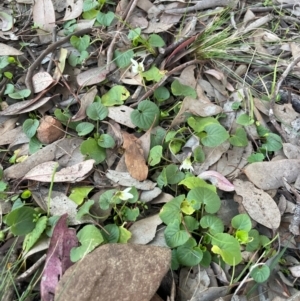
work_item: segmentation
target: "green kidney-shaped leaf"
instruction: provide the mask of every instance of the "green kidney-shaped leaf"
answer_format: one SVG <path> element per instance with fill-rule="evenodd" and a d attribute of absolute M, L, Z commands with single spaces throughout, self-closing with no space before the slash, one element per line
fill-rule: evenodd
<path fill-rule="evenodd" d="M 72 45 L 74 47 L 80 51 L 80 52 L 86 50 L 88 47 L 90 43 L 90 37 L 89 35 L 85 35 L 81 37 L 73 36 L 70 38 L 70 42 Z"/>
<path fill-rule="evenodd" d="M 115 16 L 116 15 L 112 12 L 110 11 L 107 13 L 98 12 L 97 16 L 96 18 L 98 22 L 102 25 L 108 27 L 106 26 L 110 26 Z"/>
<path fill-rule="evenodd" d="M 242 128 L 237 128 L 235 134 L 233 135 L 229 138 L 229 142 L 234 146 L 241 147 L 247 146 L 248 145 L 248 141 L 246 131 Z"/>
<path fill-rule="evenodd" d="M 212 214 L 217 212 L 221 206 L 221 202 L 219 196 L 214 192 L 207 188 L 200 187 L 196 187 L 189 191 L 187 195 L 187 199 L 195 210 L 199 210 L 202 204 L 206 205 L 205 206 L 205 211 Z"/>
<path fill-rule="evenodd" d="M 266 265 L 265 264 L 263 265 L 257 266 L 252 269 L 250 273 L 250 276 L 258 283 L 262 283 L 264 282 L 269 278 L 270 274 L 270 268 Z"/>
<path fill-rule="evenodd" d="M 157 67 L 153 66 L 149 69 L 149 70 L 142 73 L 142 76 L 148 81 L 150 81 L 159 82 L 162 78 L 164 76 L 165 72 L 159 70 Z"/>
<path fill-rule="evenodd" d="M 81 244 L 81 246 L 77 247 L 71 249 L 70 256 L 70 258 L 72 262 L 76 262 L 82 258 L 102 243 L 104 240 L 100 230 L 93 225 L 86 225 L 79 231 L 77 235 L 78 239 Z"/>
<path fill-rule="evenodd" d="M 106 157 L 106 153 L 105 149 L 101 148 L 98 144 L 96 140 L 92 138 L 89 138 L 89 139 L 81 143 L 80 150 L 82 154 L 87 156 L 87 157 L 95 160 L 96 164 L 98 164 L 104 161 Z"/>
<path fill-rule="evenodd" d="M 194 98 L 197 98 L 197 94 L 195 90 L 195 89 L 192 88 L 186 85 L 181 84 L 177 79 L 172 82 L 171 87 L 172 94 L 175 96 L 190 96 Z"/>
<path fill-rule="evenodd" d="M 22 206 L 12 211 L 8 214 L 6 216 L 5 222 L 10 228 L 10 230 L 14 235 L 19 236 L 25 235 L 29 233 L 35 228 L 34 215 L 36 212 L 33 208 L 25 206 Z"/>
<path fill-rule="evenodd" d="M 99 147 L 100 146 L 104 148 L 114 148 L 115 144 L 115 142 L 113 138 L 108 134 L 101 134 L 98 140 Z"/>
<path fill-rule="evenodd" d="M 281 149 L 282 147 L 282 141 L 280 136 L 276 134 L 272 133 L 268 133 L 266 137 L 266 141 L 263 145 L 262 143 L 262 148 L 266 149 L 268 151 L 276 151 Z"/>
<path fill-rule="evenodd" d="M 244 126 L 250 125 L 254 123 L 254 119 L 252 118 L 247 114 L 242 114 L 236 119 L 236 123 Z"/>
<path fill-rule="evenodd" d="M 187 228 L 189 232 L 191 232 L 197 229 L 198 229 L 199 225 L 199 223 L 194 217 L 190 216 L 184 216 L 183 221 L 184 219 L 184 225 L 182 225 L 181 230 L 182 229 L 185 229 L 183 228 L 182 227 L 186 227 Z"/>
<path fill-rule="evenodd" d="M 212 124 L 207 126 L 206 126 L 204 130 L 206 132 L 206 136 L 201 139 L 202 144 L 208 147 L 215 147 L 220 145 L 224 142 L 229 138 L 229 135 L 225 128 L 219 124 Z"/>
<path fill-rule="evenodd" d="M 70 193 L 69 198 L 73 201 L 78 205 L 81 205 L 83 202 L 86 197 L 87 199 L 88 194 L 95 188 L 91 186 L 79 186 L 81 187 L 76 187 L 71 190 L 71 195 Z"/>
<path fill-rule="evenodd" d="M 119 226 L 119 234 L 120 232 L 118 243 L 127 243 L 129 239 L 130 239 L 132 235 L 131 232 L 126 229 L 122 226 Z"/>
<path fill-rule="evenodd" d="M 86 112 L 87 116 L 91 119 L 96 121 L 97 120 L 102 120 L 106 118 L 108 114 L 108 110 L 104 105 L 97 102 L 94 102 L 87 107 Z"/>
<path fill-rule="evenodd" d="M 162 86 L 158 88 L 154 91 L 154 96 L 158 102 L 162 102 L 168 99 L 169 99 L 170 95 L 170 93 L 168 89 L 163 86 Z"/>
<path fill-rule="evenodd" d="M 88 122 L 83 122 L 79 123 L 76 127 L 76 130 L 79 136 L 84 136 L 88 134 L 94 130 L 94 125 L 92 123 Z"/>
<path fill-rule="evenodd" d="M 13 99 L 23 99 L 28 97 L 31 93 L 32 92 L 28 89 L 24 89 L 22 90 L 21 90 L 8 94 L 10 98 L 11 97 Z"/>
<path fill-rule="evenodd" d="M 139 208 L 136 208 L 138 207 L 132 209 L 126 206 L 122 209 L 124 210 L 123 215 L 125 221 L 136 221 L 136 220 L 140 213 Z"/>
<path fill-rule="evenodd" d="M 148 100 L 143 100 L 145 101 L 140 102 L 137 109 L 132 112 L 130 116 L 133 123 L 134 124 L 140 128 L 145 130 L 149 129 L 152 125 L 152 124 L 157 125 L 159 120 L 160 112 L 158 106 L 154 103 Z"/>
<path fill-rule="evenodd" d="M 246 214 L 238 214 L 232 218 L 231 223 L 232 227 L 237 230 L 243 230 L 248 232 L 251 230 L 252 226 L 251 220 L 249 216 Z"/>
<path fill-rule="evenodd" d="M 204 180 L 199 178 L 199 177 L 192 176 L 186 178 L 180 182 L 179 181 L 179 185 L 183 185 L 189 189 L 194 189 L 192 188 L 200 187 L 207 188 L 214 192 L 216 192 L 216 187 L 213 185 L 209 184 L 205 181 Z"/>
<path fill-rule="evenodd" d="M 24 122 L 22 127 L 24 132 L 28 138 L 32 138 L 36 133 L 37 129 L 39 126 L 39 121 L 36 119 L 26 119 Z"/>
<path fill-rule="evenodd" d="M 230 264 L 228 265 L 234 266 L 238 264 L 242 261 L 242 256 L 241 254 L 239 242 L 232 236 L 226 233 L 219 233 L 215 235 L 214 235 L 212 239 L 212 245 L 213 245 L 212 249 L 211 249 L 213 253 L 218 254 L 221 256 L 225 263 Z"/>
<path fill-rule="evenodd" d="M 202 259 L 203 255 L 203 254 L 202 250 L 198 247 L 196 242 L 194 238 L 189 238 L 187 242 L 183 245 L 179 246 L 177 249 L 177 258 L 180 264 L 191 267 L 196 265 L 200 263 Z"/>
<path fill-rule="evenodd" d="M 114 86 L 106 93 L 102 96 L 102 104 L 105 106 L 111 106 L 118 105 L 122 105 L 124 102 L 130 95 L 129 91 L 123 86 L 119 85 L 115 85 L 117 86 Z"/>
<path fill-rule="evenodd" d="M 209 234 L 210 232 L 213 236 L 214 235 L 218 233 L 222 233 L 224 230 L 224 225 L 222 220 L 216 216 L 212 215 L 206 215 L 201 218 L 200 223 L 201 227 L 205 229 L 208 228 Z"/>
<path fill-rule="evenodd" d="M 174 248 L 184 244 L 189 238 L 190 237 L 188 232 L 185 230 L 180 230 L 180 221 L 176 220 L 174 220 L 170 223 L 168 225 L 165 229 L 164 234 L 166 242 L 169 247 Z"/>
<path fill-rule="evenodd" d="M 264 154 L 260 153 L 254 153 L 250 155 L 247 159 L 248 162 L 251 163 L 258 162 L 262 162 L 264 160 L 265 156 Z"/>
<path fill-rule="evenodd" d="M 150 149 L 148 160 L 148 164 L 151 166 L 154 166 L 161 162 L 163 147 L 161 145 L 157 145 Z"/>
<path fill-rule="evenodd" d="M 94 205 L 94 200 L 89 200 L 85 202 L 84 203 L 79 209 L 76 215 L 76 219 L 80 220 L 85 215 L 89 215 L 90 208 Z"/>
<path fill-rule="evenodd" d="M 48 219 L 46 216 L 43 216 L 38 219 L 38 220 L 33 231 L 27 234 L 23 242 L 23 249 L 24 253 L 27 253 L 34 245 L 40 237 L 46 228 Z"/>
<path fill-rule="evenodd" d="M 195 132 L 199 133 L 203 132 L 206 126 L 213 124 L 219 124 L 218 120 L 216 118 L 212 117 L 196 117 L 192 116 L 188 118 L 188 124 Z"/>
<path fill-rule="evenodd" d="M 134 55 L 134 54 L 133 50 L 129 49 L 131 50 L 127 50 L 124 52 L 122 52 L 118 50 L 115 51 L 114 54 L 116 65 L 120 68 L 124 68 L 130 65 L 131 63 L 131 59 L 133 59 Z"/>
<path fill-rule="evenodd" d="M 99 204 L 101 209 L 106 210 L 109 208 L 112 203 L 113 198 L 115 194 L 118 191 L 115 189 L 110 189 L 112 190 L 108 190 L 101 194 L 101 195 L 99 199 Z"/>
<path fill-rule="evenodd" d="M 246 246 L 246 251 L 251 252 L 257 251 L 260 246 L 260 237 L 259 232 L 255 229 L 251 229 L 248 234 L 249 240 L 250 240 Z"/>
<path fill-rule="evenodd" d="M 154 47 L 163 47 L 165 44 L 164 40 L 158 35 L 156 34 L 151 34 L 149 37 L 148 41 L 151 46 Z"/>
<path fill-rule="evenodd" d="M 119 239 L 120 235 L 120 231 L 118 226 L 114 224 L 107 224 L 109 225 L 105 225 L 103 230 L 101 230 L 101 232 L 104 238 L 107 243 L 117 243 Z"/>
<path fill-rule="evenodd" d="M 165 204 L 160 211 L 159 216 L 164 223 L 168 225 L 168 223 L 169 225 L 172 221 L 177 220 L 180 222 L 181 218 L 181 204 L 185 198 L 185 196 L 183 195 L 179 195 L 172 200 Z"/>

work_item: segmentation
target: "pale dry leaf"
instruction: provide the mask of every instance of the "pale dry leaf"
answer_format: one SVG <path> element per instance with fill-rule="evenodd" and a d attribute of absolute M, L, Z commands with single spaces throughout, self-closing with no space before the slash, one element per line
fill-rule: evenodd
<path fill-rule="evenodd" d="M 123 147 L 125 150 L 125 163 L 127 168 L 130 175 L 137 180 L 142 181 L 143 181 L 147 178 L 148 174 L 148 166 L 146 165 L 146 161 L 144 156 L 144 152 L 140 141 L 132 134 L 126 133 L 128 132 L 122 132 L 123 138 Z"/>
<path fill-rule="evenodd" d="M 157 227 L 158 225 L 162 224 L 162 220 L 160 219 L 159 214 L 158 214 L 142 219 L 134 223 L 129 229 L 132 235 L 129 241 L 129 243 L 138 244 L 146 244 L 153 240 L 155 236 Z"/>
<path fill-rule="evenodd" d="M 8 117 L 0 116 L 0 140 L 1 142 L 2 135 L 7 132 L 15 128 L 16 127 L 16 123 L 18 119 L 18 117 L 12 118 L 13 117 Z"/>
<path fill-rule="evenodd" d="M 45 162 L 54 160 L 55 156 L 56 145 L 55 144 L 51 144 L 39 150 L 30 156 L 24 161 L 20 163 L 13 165 L 12 165 L 4 170 L 4 174 L 5 178 L 12 179 L 16 179 L 24 177 L 28 172 L 40 164 L 41 164 Z"/>
<path fill-rule="evenodd" d="M 152 202 L 151 200 L 151 204 L 163 204 L 168 202 L 174 199 L 174 196 L 170 194 L 162 192 L 159 196 L 157 196 Z"/>
<path fill-rule="evenodd" d="M 188 112 L 196 116 L 206 117 L 216 115 L 223 111 L 221 107 L 211 103 L 203 102 L 203 101 L 199 99 L 195 99 L 191 97 L 187 96 L 188 97 L 185 97 L 183 101 L 180 109 L 178 113 L 171 123 L 171 128 L 184 122 L 185 122 L 188 116 Z"/>
<path fill-rule="evenodd" d="M 104 67 L 97 67 L 95 68 L 91 68 L 77 75 L 77 82 L 79 86 L 83 87 L 92 85 L 97 84 L 105 80 L 106 79 L 106 75 L 110 72 Z"/>
<path fill-rule="evenodd" d="M 108 117 L 117 122 L 130 128 L 134 128 L 136 127 L 132 122 L 130 116 L 134 109 L 124 105 L 120 105 L 122 106 L 117 106 L 109 107 L 108 110 Z"/>
<path fill-rule="evenodd" d="M 255 185 L 260 188 L 265 190 L 274 189 L 284 186 L 282 178 L 285 177 L 288 183 L 291 183 L 295 181 L 299 173 L 300 167 L 300 159 L 285 159 L 281 160 L 267 162 L 257 162 L 249 164 L 245 167 L 244 171 L 249 180 Z"/>
<path fill-rule="evenodd" d="M 211 171 L 205 171 L 198 175 L 199 178 L 201 179 L 210 181 L 211 183 L 219 189 L 225 191 L 234 191 L 234 186 L 221 174 L 215 171 L 209 170 Z"/>
<path fill-rule="evenodd" d="M 212 165 L 218 161 L 224 153 L 228 151 L 230 144 L 227 140 L 225 142 L 218 146 L 213 148 L 209 147 L 203 147 L 203 150 L 205 154 L 205 161 L 202 163 L 196 163 L 193 165 L 195 174 L 200 174 L 200 173 L 205 171 Z"/>
<path fill-rule="evenodd" d="M 52 98 L 56 96 L 54 95 L 50 97 L 45 97 L 41 98 L 36 101 L 34 99 L 22 101 L 15 103 L 7 107 L 4 111 L 0 112 L 0 115 L 2 115 L 6 116 L 20 114 L 32 111 L 36 109 L 37 109 L 45 104 L 50 101 L 51 97 Z"/>
<path fill-rule="evenodd" d="M 50 210 L 51 216 L 60 216 L 66 213 L 68 214 L 68 219 L 69 225 L 77 225 L 88 222 L 91 222 L 92 219 L 88 217 L 84 217 L 80 220 L 79 221 L 76 217 L 77 213 L 77 204 L 65 195 L 65 194 L 58 191 L 52 191 L 50 201 Z M 44 204 L 48 204 L 48 196 L 46 196 L 43 200 Z"/>
<path fill-rule="evenodd" d="M 83 0 L 67 0 L 66 3 L 66 11 L 63 20 L 64 21 L 75 19 L 81 15 L 83 8 Z"/>
<path fill-rule="evenodd" d="M 63 48 L 60 48 L 60 53 L 59 57 L 58 62 L 56 65 L 55 71 L 54 71 L 53 75 L 53 79 L 57 82 L 59 81 L 64 71 L 65 67 L 66 60 L 68 53 L 67 49 Z"/>
<path fill-rule="evenodd" d="M 237 194 L 243 197 L 242 204 L 247 212 L 252 219 L 268 228 L 272 229 L 276 229 L 279 227 L 281 219 L 281 215 L 276 203 L 271 196 L 262 190 L 255 187 L 252 183 L 248 181 L 244 181 L 237 179 L 234 182 L 235 189 Z"/>
<path fill-rule="evenodd" d="M 14 23 L 14 19 L 11 14 L 9 14 L 3 11 L 0 11 L 0 18 L 1 22 L 0 23 L 2 27 L 1 29 L 4 33 L 4 31 L 8 31 L 12 29 Z"/>
<path fill-rule="evenodd" d="M 213 69 L 208 69 L 210 70 L 205 70 L 204 73 L 209 74 L 216 78 L 217 80 L 222 81 L 220 80 L 224 79 L 224 74 L 221 72 L 217 70 Z"/>
<path fill-rule="evenodd" d="M 248 143 L 248 146 L 244 147 L 234 147 L 230 148 L 227 152 L 223 154 L 219 161 L 217 162 L 215 167 L 218 172 L 225 176 L 229 176 L 234 178 L 238 176 L 241 172 L 241 171 L 248 163 L 247 158 L 251 155 L 253 151 L 253 147 L 251 143 Z"/>
<path fill-rule="evenodd" d="M 98 87 L 94 86 L 80 98 L 81 102 L 80 108 L 76 114 L 72 117 L 72 121 L 78 121 L 82 120 L 87 117 L 86 112 L 87 107 L 94 102 L 95 97 L 97 94 L 98 93 L 97 88 Z"/>
<path fill-rule="evenodd" d="M 51 40 L 52 33 L 55 26 L 55 21 L 56 21 L 54 8 L 51 0 L 40 0 L 34 2 L 33 7 L 32 16 L 33 14 L 33 22 L 39 27 L 38 32 L 42 33 L 44 34 L 39 36 L 39 37 L 41 41 L 46 41 L 50 38 Z M 43 35 L 45 35 L 45 31 L 50 34 L 51 32 L 51 35 L 48 35 L 47 39 L 45 39 L 44 39 Z"/>
<path fill-rule="evenodd" d="M 20 51 L 12 47 L 2 43 L 0 43 L 0 56 L 8 56 L 23 55 L 23 52 Z"/>
<path fill-rule="evenodd" d="M 145 203 L 148 202 L 152 201 L 154 199 L 160 195 L 162 191 L 161 190 L 159 187 L 156 187 L 152 190 L 146 191 L 142 191 L 139 198 L 140 200 L 141 201 Z"/>
<path fill-rule="evenodd" d="M 300 158 L 300 146 L 295 145 L 290 143 L 283 143 L 283 151 L 285 155 L 288 159 L 296 159 Z"/>
<path fill-rule="evenodd" d="M 120 172 L 112 170 L 108 170 L 106 173 L 106 177 L 115 183 L 125 187 L 129 187 L 133 186 L 141 190 L 153 190 L 156 185 L 157 184 L 149 180 L 146 180 L 142 182 L 139 181 L 130 176 L 131 175 L 127 172 Z"/>
<path fill-rule="evenodd" d="M 42 91 L 51 85 L 54 81 L 51 75 L 47 72 L 38 72 L 32 77 L 32 81 L 34 89 L 34 93 L 38 93 Z"/>
<path fill-rule="evenodd" d="M 95 161 L 96 160 L 90 159 L 79 163 L 62 169 L 56 172 L 52 180 L 54 169 L 59 163 L 52 161 L 45 162 L 36 166 L 27 173 L 24 177 L 24 179 L 34 180 L 41 182 L 55 182 L 78 182 L 82 180 L 87 177 L 90 172 L 93 168 Z"/>

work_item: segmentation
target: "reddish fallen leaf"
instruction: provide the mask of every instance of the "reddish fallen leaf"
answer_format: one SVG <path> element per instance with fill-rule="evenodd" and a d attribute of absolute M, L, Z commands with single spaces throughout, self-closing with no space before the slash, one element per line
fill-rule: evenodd
<path fill-rule="evenodd" d="M 204 180 L 208 180 L 209 181 L 215 186 L 221 190 L 226 191 L 234 191 L 235 189 L 234 185 L 227 180 L 223 175 L 215 171 L 205 171 L 198 175 L 198 177 Z"/>
<path fill-rule="evenodd" d="M 140 141 L 133 135 L 126 132 L 122 132 L 123 138 L 123 147 L 125 150 L 125 163 L 129 173 L 133 178 L 139 181 L 143 181 L 147 178 L 148 172 L 148 167 L 146 164 L 144 156 L 144 152 Z"/>
<path fill-rule="evenodd" d="M 78 240 L 76 236 L 76 230 L 67 227 L 67 214 L 65 214 L 60 217 L 55 227 L 50 241 L 50 245 L 48 249 L 45 267 L 42 275 L 40 287 L 41 289 L 41 301 L 50 301 L 54 300 L 54 293 L 59 281 L 66 270 L 73 264 L 70 259 L 70 250 L 74 247 L 78 246 Z"/>

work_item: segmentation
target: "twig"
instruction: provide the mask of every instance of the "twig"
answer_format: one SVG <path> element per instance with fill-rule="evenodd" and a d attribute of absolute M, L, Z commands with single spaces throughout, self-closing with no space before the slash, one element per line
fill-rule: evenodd
<path fill-rule="evenodd" d="M 155 90 L 159 87 L 166 81 L 169 76 L 179 71 L 180 71 L 188 66 L 201 62 L 200 61 L 196 59 L 191 61 L 190 61 L 179 66 L 173 69 L 166 73 L 164 77 L 158 82 L 151 87 L 150 88 L 147 92 L 138 99 L 134 104 L 130 105 L 130 107 L 135 107 L 143 100 L 147 98 L 153 94 Z"/>
<path fill-rule="evenodd" d="M 276 118 L 274 112 L 274 108 L 276 97 L 278 94 L 281 86 L 283 82 L 296 64 L 300 62 L 300 56 L 299 56 L 293 60 L 287 67 L 285 71 L 283 72 L 281 76 L 277 82 L 274 90 L 271 96 L 269 113 L 269 117 L 271 122 L 274 126 L 285 142 L 289 141 L 288 140 L 287 137 L 285 133 L 279 125 L 276 120 Z"/>
<path fill-rule="evenodd" d="M 174 9 L 165 10 L 165 13 L 170 14 L 179 14 L 196 11 L 197 10 L 202 10 L 215 7 L 232 7 L 236 5 L 236 1 L 234 0 L 213 0 L 215 1 L 209 0 L 203 0 L 205 1 L 197 2 L 197 4 L 191 7 L 184 8 Z"/>
<path fill-rule="evenodd" d="M 19 282 L 23 281 L 24 280 L 29 276 L 33 274 L 41 265 L 46 259 L 47 254 L 45 254 L 37 261 L 27 270 L 16 278 L 16 281 Z"/>
<path fill-rule="evenodd" d="M 32 64 L 28 69 L 28 71 L 25 79 L 25 83 L 26 87 L 30 90 L 33 95 L 34 92 L 32 78 L 34 70 L 40 65 L 45 56 L 46 56 L 53 51 L 58 47 L 69 41 L 72 36 L 80 36 L 82 35 L 91 33 L 94 29 L 100 28 L 103 26 L 98 26 L 96 27 L 83 29 L 73 33 L 62 39 L 56 42 L 49 45 L 39 56 Z"/>

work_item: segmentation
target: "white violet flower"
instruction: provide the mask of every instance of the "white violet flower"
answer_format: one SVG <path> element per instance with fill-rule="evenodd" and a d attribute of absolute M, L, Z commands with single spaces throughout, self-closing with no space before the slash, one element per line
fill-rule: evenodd
<path fill-rule="evenodd" d="M 139 63 L 136 60 L 132 59 L 131 60 L 132 64 L 133 64 L 131 69 L 132 71 L 132 73 L 137 74 L 144 71 L 144 67 L 143 62 Z"/>
<path fill-rule="evenodd" d="M 125 190 L 121 191 L 118 192 L 118 196 L 121 200 L 125 201 L 129 199 L 133 198 L 133 194 L 129 193 L 129 192 L 131 189 L 131 187 L 126 188 Z"/>
<path fill-rule="evenodd" d="M 185 170 L 189 170 L 190 172 L 194 171 L 190 157 L 187 157 L 182 163 L 179 168 L 180 170 L 184 169 Z"/>

